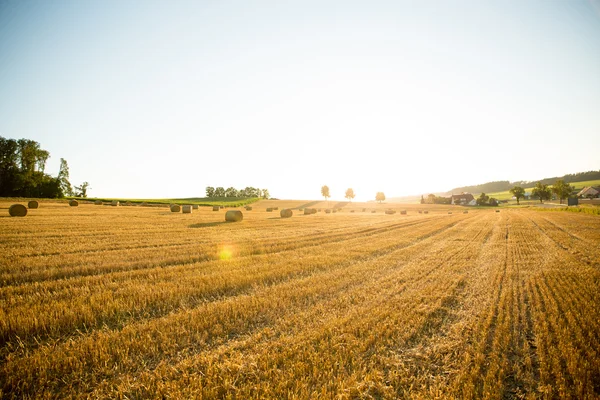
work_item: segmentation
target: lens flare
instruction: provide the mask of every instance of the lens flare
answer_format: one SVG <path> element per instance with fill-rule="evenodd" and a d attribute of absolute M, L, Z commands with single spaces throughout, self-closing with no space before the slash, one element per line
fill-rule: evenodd
<path fill-rule="evenodd" d="M 233 256 L 233 250 L 232 246 L 227 245 L 223 245 L 225 246 L 222 246 L 219 252 L 219 259 L 222 260 L 230 260 Z"/>

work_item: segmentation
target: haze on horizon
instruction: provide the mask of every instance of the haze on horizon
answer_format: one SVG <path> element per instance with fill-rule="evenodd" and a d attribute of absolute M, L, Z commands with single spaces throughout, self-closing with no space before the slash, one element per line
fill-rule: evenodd
<path fill-rule="evenodd" d="M 497 180 L 532 180 L 599 168 L 596 151 L 600 145 L 600 0 L 457 1 L 291 2 L 196 1 L 152 2 L 122 1 L 0 1 L 0 137 L 36 139 L 51 155 L 46 171 L 56 175 L 61 157 L 69 162 L 72 183 L 91 182 L 90 197 L 169 198 L 203 196 L 205 186 L 268 188 L 275 198 L 320 199 L 320 186 L 329 185 L 333 199 L 343 199 L 345 189 L 353 187 L 357 201 L 372 200 L 378 190 L 390 197 L 450 190 L 455 187 Z"/>

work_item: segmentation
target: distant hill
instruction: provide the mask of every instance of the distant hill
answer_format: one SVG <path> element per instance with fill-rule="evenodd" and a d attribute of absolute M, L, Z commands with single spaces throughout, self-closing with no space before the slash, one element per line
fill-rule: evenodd
<path fill-rule="evenodd" d="M 600 170 L 597 171 L 590 171 L 564 175 L 565 176 L 547 178 L 531 181 L 517 181 L 513 182 L 507 181 L 497 181 L 476 185 L 467 186 L 455 188 L 446 193 L 448 195 L 453 193 L 456 194 L 463 192 L 476 193 L 490 193 L 506 191 L 515 186 L 532 186 L 531 183 L 540 182 L 543 184 L 554 184 L 557 180 L 562 179 L 567 183 L 596 180 L 600 180 Z"/>

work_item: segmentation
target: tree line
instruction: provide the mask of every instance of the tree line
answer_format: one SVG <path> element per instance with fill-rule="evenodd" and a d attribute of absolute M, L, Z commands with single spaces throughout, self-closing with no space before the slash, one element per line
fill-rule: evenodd
<path fill-rule="evenodd" d="M 88 181 L 74 188 L 69 181 L 69 168 L 66 160 L 61 157 L 60 169 L 57 177 L 45 173 L 46 162 L 50 157 L 50 153 L 42 148 L 38 142 L 28 139 L 8 139 L 0 136 L 0 197 L 60 198 L 66 196 L 87 197 L 87 192 L 90 188 Z"/>
<path fill-rule="evenodd" d="M 462 187 L 458 188 L 454 188 L 451 192 L 468 192 L 472 193 L 491 192 L 499 192 L 509 190 L 514 187 L 519 187 L 531 185 L 531 182 L 525 181 L 517 181 L 513 182 L 507 181 L 494 181 L 481 184 Z M 554 183 L 558 181 L 562 181 L 566 183 L 578 182 L 592 180 L 600 180 L 600 170 L 597 171 L 588 171 L 571 174 L 567 174 L 561 177 L 544 178 L 538 181 L 541 184 L 551 185 L 554 186 Z"/>
<path fill-rule="evenodd" d="M 260 189 L 252 187 L 248 187 L 239 190 L 235 188 L 231 187 L 226 189 L 222 187 L 213 187 L 209 186 L 205 188 L 206 197 L 211 198 L 219 197 L 240 198 L 261 198 L 268 199 L 270 196 L 268 189 Z"/>

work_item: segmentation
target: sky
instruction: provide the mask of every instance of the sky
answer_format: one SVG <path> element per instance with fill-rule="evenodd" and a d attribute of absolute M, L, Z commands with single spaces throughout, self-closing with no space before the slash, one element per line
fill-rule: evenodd
<path fill-rule="evenodd" d="M 390 197 L 446 191 L 455 187 L 498 180 L 532 180 L 600 168 L 600 0 L 378 1 L 264 1 L 0 0 L 0 137 L 36 139 L 51 155 L 45 171 L 56 176 L 62 157 L 68 161 L 72 185 L 90 182 L 90 197 L 153 198 L 202 197 L 207 186 L 268 188 L 273 197 L 285 199 L 319 199 L 321 185 L 329 185 L 333 199 L 343 199 L 346 188 L 354 188 L 357 200 L 373 200 L 378 190 Z"/>

